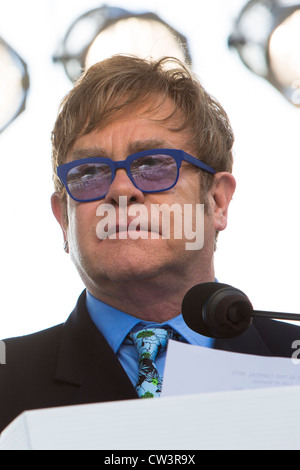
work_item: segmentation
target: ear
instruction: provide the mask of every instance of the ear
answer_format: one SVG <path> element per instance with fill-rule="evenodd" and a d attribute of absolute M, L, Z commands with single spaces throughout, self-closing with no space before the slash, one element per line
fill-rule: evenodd
<path fill-rule="evenodd" d="M 52 211 L 62 230 L 65 244 L 67 241 L 67 237 L 68 221 L 66 204 L 66 200 L 61 193 L 57 192 L 56 192 L 52 194 L 51 199 L 51 203 Z"/>
<path fill-rule="evenodd" d="M 215 229 L 217 232 L 221 231 L 225 229 L 227 225 L 228 215 L 228 211 L 229 205 L 231 201 L 236 187 L 236 183 L 235 179 L 231 173 L 225 172 L 220 172 L 215 175 L 214 179 L 214 183 L 212 188 L 213 204 L 213 212 Z"/>

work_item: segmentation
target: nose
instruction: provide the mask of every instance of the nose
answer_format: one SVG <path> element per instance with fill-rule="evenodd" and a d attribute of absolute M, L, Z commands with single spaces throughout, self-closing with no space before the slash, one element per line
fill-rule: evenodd
<path fill-rule="evenodd" d="M 117 206 L 119 203 L 119 196 L 127 196 L 127 204 L 140 203 L 144 203 L 144 193 L 137 188 L 135 186 L 129 178 L 125 169 L 116 169 L 115 177 L 109 188 L 109 189 L 104 199 L 104 202 Z"/>

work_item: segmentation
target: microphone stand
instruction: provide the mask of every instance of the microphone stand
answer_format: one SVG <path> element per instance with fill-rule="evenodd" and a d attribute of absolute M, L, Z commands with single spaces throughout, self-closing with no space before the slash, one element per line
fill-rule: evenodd
<path fill-rule="evenodd" d="M 241 321 L 250 321 L 251 318 L 265 318 L 272 319 L 296 321 L 300 321 L 300 314 L 295 314 L 283 312 L 264 311 L 260 310 L 253 310 L 252 305 L 247 302 L 237 302 L 229 307 L 228 312 L 228 318 L 232 323 L 237 324 Z"/>
<path fill-rule="evenodd" d="M 251 317 L 269 318 L 274 319 L 289 320 L 300 321 L 300 314 L 284 313 L 278 312 L 264 311 L 256 310 L 252 310 L 247 313 L 250 313 Z"/>

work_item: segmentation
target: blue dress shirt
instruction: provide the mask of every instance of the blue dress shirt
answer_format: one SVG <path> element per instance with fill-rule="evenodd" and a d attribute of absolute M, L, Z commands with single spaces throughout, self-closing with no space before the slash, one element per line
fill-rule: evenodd
<path fill-rule="evenodd" d="M 96 326 L 103 335 L 118 358 L 133 384 L 137 384 L 138 374 L 138 355 L 135 346 L 131 344 L 124 343 L 124 340 L 129 332 L 133 329 L 138 330 L 146 327 L 161 328 L 168 325 L 181 335 L 187 343 L 204 347 L 213 347 L 214 340 L 199 334 L 190 329 L 185 323 L 181 314 L 163 323 L 149 322 L 144 321 L 125 313 L 97 299 L 87 291 L 86 305 L 91 318 Z M 163 374 L 166 356 L 166 352 L 159 354 L 155 362 L 157 368 L 160 374 Z"/>

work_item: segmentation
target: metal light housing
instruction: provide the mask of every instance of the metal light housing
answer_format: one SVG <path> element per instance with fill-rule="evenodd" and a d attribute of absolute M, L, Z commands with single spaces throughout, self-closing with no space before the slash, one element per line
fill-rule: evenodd
<path fill-rule="evenodd" d="M 77 80 L 84 70 L 94 63 L 118 53 L 126 53 L 145 58 L 150 57 L 159 58 L 165 55 L 176 57 L 191 65 L 191 58 L 189 53 L 187 39 L 181 34 L 166 23 L 155 14 L 149 12 L 143 13 L 133 13 L 117 7 L 103 6 L 87 12 L 72 23 L 59 47 L 57 52 L 53 57 L 53 61 L 62 63 L 69 79 L 73 82 Z"/>
<path fill-rule="evenodd" d="M 235 48 L 244 64 L 254 73 L 270 82 L 289 102 L 300 108 L 300 3 L 287 0 L 251 0 L 245 5 L 235 23 L 233 31 L 228 40 L 229 47 Z"/>
<path fill-rule="evenodd" d="M 4 131 L 25 109 L 27 95 L 29 87 L 29 77 L 26 64 L 23 60 L 17 53 L 4 39 L 0 37 L 0 133 Z"/>

